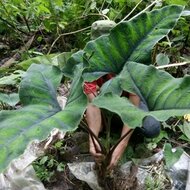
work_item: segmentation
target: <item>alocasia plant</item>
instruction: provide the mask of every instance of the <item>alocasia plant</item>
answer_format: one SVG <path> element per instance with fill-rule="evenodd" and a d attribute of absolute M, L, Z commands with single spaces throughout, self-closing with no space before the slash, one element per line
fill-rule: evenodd
<path fill-rule="evenodd" d="M 146 116 L 151 115 L 160 121 L 164 121 L 173 116 L 179 116 L 189 112 L 190 108 L 190 102 L 189 104 L 190 94 L 190 76 L 186 76 L 183 78 L 174 78 L 169 74 L 167 72 L 158 70 L 153 66 L 148 66 L 141 64 L 133 62 L 127 62 L 122 71 L 116 78 L 117 80 L 117 86 L 123 90 L 137 94 L 141 99 L 148 107 L 150 111 L 146 111 L 141 110 L 134 106 L 129 102 L 127 98 L 121 97 L 116 93 L 110 93 L 110 89 L 107 94 L 105 88 L 104 94 L 99 96 L 95 99 L 93 103 L 98 107 L 107 109 L 118 114 L 125 123 L 132 127 L 140 126 L 143 118 Z M 106 88 L 110 84 L 105 84 Z"/>
<path fill-rule="evenodd" d="M 82 92 L 81 88 L 75 86 L 75 82 L 73 82 L 73 86 L 75 90 L 69 97 L 70 101 L 67 103 L 67 107 L 62 111 L 57 101 L 56 94 L 56 89 L 60 83 L 62 77 L 62 73 L 57 67 L 53 66 L 43 65 L 38 65 L 34 64 L 28 69 L 27 73 L 20 86 L 20 98 L 23 108 L 15 111 L 0 111 L 0 148 L 1 152 L 0 157 L 0 170 L 4 169 L 11 160 L 21 154 L 31 140 L 38 138 L 39 139 L 44 139 L 49 133 L 53 128 L 59 128 L 66 131 L 71 130 L 76 126 L 77 126 L 86 107 L 86 101 L 85 96 Z M 77 74 L 75 80 L 73 81 L 77 81 Z"/>
<path fill-rule="evenodd" d="M 45 138 L 51 129 L 56 128 L 64 130 L 72 130 L 77 127 L 86 108 L 87 104 L 87 99 L 83 93 L 82 86 L 84 81 L 91 81 L 107 73 L 111 72 L 116 74 L 115 78 L 105 83 L 101 89 L 101 94 L 92 102 L 97 106 L 105 108 L 120 115 L 124 123 L 128 123 L 131 127 L 135 127 L 140 124 L 143 118 L 147 115 L 151 115 L 160 120 L 165 120 L 169 117 L 175 115 L 181 115 L 190 112 L 190 108 L 188 95 L 189 89 L 188 82 L 190 79 L 189 75 L 182 79 L 175 79 L 164 71 L 158 71 L 152 66 L 145 66 L 151 64 L 151 51 L 155 44 L 168 33 L 175 25 L 183 10 L 183 7 L 174 5 L 142 14 L 128 22 L 124 22 L 118 25 L 111 31 L 110 35 L 106 35 L 88 43 L 84 49 L 72 55 L 63 70 L 64 74 L 72 77 L 73 81 L 67 103 L 64 110 L 61 109 L 56 100 L 56 89 L 60 82 L 62 75 L 58 68 L 45 65 L 32 65 L 27 72 L 25 77 L 22 81 L 19 94 L 23 108 L 16 111 L 0 111 L 0 170 L 2 171 L 10 161 L 22 153 L 29 141 L 36 138 L 40 139 Z M 151 112 L 145 112 L 135 107 L 125 98 L 120 98 L 121 90 L 126 90 L 138 94 L 142 100 L 146 102 Z M 121 110 L 120 106 L 124 107 Z"/>
<path fill-rule="evenodd" d="M 157 42 L 168 34 L 171 29 L 172 29 L 182 13 L 183 7 L 179 6 L 169 6 L 161 9 L 155 10 L 151 12 L 144 13 L 129 22 L 127 21 L 122 23 L 118 25 L 112 30 L 111 29 L 110 35 L 104 35 L 93 41 L 89 42 L 83 50 L 73 54 L 72 58 L 69 60 L 67 65 L 64 69 L 65 74 L 71 75 L 74 67 L 78 63 L 83 62 L 84 70 L 85 75 L 84 76 L 86 80 L 93 80 L 107 73 L 114 73 L 119 74 L 123 67 L 127 61 L 131 61 L 141 63 L 148 65 L 151 64 L 151 51 L 154 46 Z M 85 57 L 86 61 L 83 61 Z"/>

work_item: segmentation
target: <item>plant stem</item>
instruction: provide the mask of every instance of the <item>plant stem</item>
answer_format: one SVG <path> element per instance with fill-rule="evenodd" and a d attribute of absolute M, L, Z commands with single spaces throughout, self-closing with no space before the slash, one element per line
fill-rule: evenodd
<path fill-rule="evenodd" d="M 106 0 L 104 0 L 101 6 L 100 11 L 101 13 L 104 6 L 105 2 L 105 1 Z"/>
<path fill-rule="evenodd" d="M 131 128 L 127 133 L 120 138 L 117 142 L 110 150 L 106 157 L 107 158 L 107 162 L 108 164 L 110 160 L 113 153 L 116 148 L 121 142 L 121 141 L 127 137 L 133 130 Z"/>
<path fill-rule="evenodd" d="M 85 123 L 85 126 L 79 125 L 79 127 L 80 127 L 89 133 L 91 137 L 95 148 L 97 149 L 96 143 L 95 143 L 94 139 L 95 139 L 100 147 L 101 151 L 100 153 L 104 154 L 105 156 L 106 154 L 106 149 L 105 148 L 101 143 L 98 138 L 94 133 L 86 124 L 83 120 L 82 122 L 83 122 L 84 125 Z"/>
<path fill-rule="evenodd" d="M 171 44 L 172 44 L 167 34 L 166 37 L 166 38 L 168 42 L 170 48 L 171 48 Z"/>
<path fill-rule="evenodd" d="M 91 28 L 91 26 L 89 26 L 78 30 L 66 33 L 64 33 L 60 35 L 55 39 L 50 48 L 47 54 L 49 54 L 51 51 L 56 42 L 58 41 L 60 37 L 73 34 L 78 33 Z"/>
<path fill-rule="evenodd" d="M 138 3 L 137 3 L 135 7 L 131 10 L 129 14 L 124 17 L 118 24 L 122 22 L 128 18 L 135 10 L 141 3 L 142 2 L 144 1 L 142 0 Z"/>
<path fill-rule="evenodd" d="M 187 43 L 190 36 L 190 27 L 189 25 L 189 30 L 184 43 L 184 47 L 187 46 Z"/>
<path fill-rule="evenodd" d="M 140 12 L 130 19 L 127 21 L 130 21 L 135 18 L 137 17 L 144 12 L 150 8 L 160 0 L 156 0 L 153 2 L 148 6 Z"/>
<path fill-rule="evenodd" d="M 107 125 L 106 128 L 107 128 L 106 131 L 106 147 L 107 153 L 109 151 L 110 147 L 110 137 L 111 123 L 111 117 L 108 117 Z"/>
<path fill-rule="evenodd" d="M 29 33 L 30 31 L 31 33 L 30 27 L 28 21 L 24 15 L 22 16 L 24 17 L 22 17 L 27 27 Z"/>
<path fill-rule="evenodd" d="M 114 18 L 113 21 L 115 21 L 120 14 L 121 12 L 122 14 L 122 12 L 125 8 L 125 6 L 121 9 L 120 10 Z"/>
<path fill-rule="evenodd" d="M 81 19 L 91 16 L 96 16 L 103 17 L 108 20 L 110 20 L 109 17 L 103 14 L 99 13 L 90 13 L 90 14 L 83 16 L 76 18 L 78 19 L 74 19 L 73 18 L 72 23 L 76 20 L 79 21 L 77 20 Z M 69 23 L 68 26 L 70 23 L 69 21 Z"/>

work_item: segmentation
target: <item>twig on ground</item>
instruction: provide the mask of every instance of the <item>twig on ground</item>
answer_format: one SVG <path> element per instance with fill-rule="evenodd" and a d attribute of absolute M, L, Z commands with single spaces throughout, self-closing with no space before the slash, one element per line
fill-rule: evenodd
<path fill-rule="evenodd" d="M 182 66 L 188 64 L 190 64 L 189 60 L 188 62 L 184 62 L 171 64 L 167 65 L 156 66 L 157 69 L 162 69 L 171 67 L 175 67 Z"/>
<path fill-rule="evenodd" d="M 167 139 L 168 142 L 176 144 L 178 147 L 182 148 L 186 147 L 184 148 L 190 149 L 189 144 L 190 143 L 185 143 L 183 144 L 174 140 L 170 139 Z"/>
<path fill-rule="evenodd" d="M 64 176 L 66 181 L 73 185 L 75 185 L 67 176 L 66 170 L 64 170 Z"/>
<path fill-rule="evenodd" d="M 21 46 L 21 50 L 20 48 L 19 52 L 16 53 L 12 56 L 14 57 L 12 57 L 1 66 L 3 68 L 9 67 L 19 59 L 17 58 L 21 56 L 19 55 L 23 53 L 23 52 L 28 50 L 32 44 L 35 37 L 35 36 L 34 34 L 22 48 Z"/>

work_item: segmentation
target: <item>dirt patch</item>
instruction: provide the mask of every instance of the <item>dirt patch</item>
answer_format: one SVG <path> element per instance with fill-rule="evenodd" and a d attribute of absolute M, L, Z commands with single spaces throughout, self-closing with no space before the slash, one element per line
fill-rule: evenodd
<path fill-rule="evenodd" d="M 66 167 L 64 172 L 57 172 L 55 176 L 56 180 L 55 182 L 47 183 L 44 184 L 47 189 L 50 190 L 91 190 L 91 189 L 86 183 L 79 180 L 74 177 L 69 170 L 69 169 L 70 168 Z"/>

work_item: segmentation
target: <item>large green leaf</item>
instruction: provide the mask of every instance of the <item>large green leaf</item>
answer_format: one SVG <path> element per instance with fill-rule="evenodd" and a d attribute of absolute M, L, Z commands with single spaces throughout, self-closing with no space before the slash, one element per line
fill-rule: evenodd
<path fill-rule="evenodd" d="M 183 10 L 183 7 L 174 5 L 168 6 L 161 9 L 151 11 L 151 12 L 142 13 L 141 15 L 135 18 L 130 21 L 123 22 L 119 24 L 111 30 L 110 35 L 106 35 L 102 36 L 95 40 L 88 43 L 84 49 L 83 54 L 78 52 L 72 56 L 71 60 L 68 63 L 64 70 L 66 72 L 72 72 L 71 67 L 74 67 L 75 63 L 80 63 L 83 58 L 88 62 L 89 66 L 85 70 L 86 75 L 85 79 L 89 81 L 99 77 L 106 73 L 114 73 L 118 74 L 120 72 L 127 61 L 132 61 L 147 64 L 151 64 L 151 51 L 154 45 L 161 39 L 168 34 L 170 30 L 174 27 L 176 22 L 179 18 Z"/>
<path fill-rule="evenodd" d="M 92 103 L 99 107 L 107 109 L 118 114 L 122 118 L 123 122 L 134 128 L 134 127 L 141 126 L 143 118 L 149 115 L 154 116 L 158 121 L 163 121 L 167 120 L 170 116 L 180 116 L 185 114 L 190 113 L 190 76 L 186 76 L 183 78 L 174 78 L 169 74 L 167 72 L 158 70 L 154 67 L 132 62 L 128 62 L 121 73 L 116 78 L 117 84 L 122 90 L 137 94 L 141 99 L 148 107 L 149 111 L 144 111 L 136 107 L 130 103 L 128 99 L 124 97 L 120 97 L 120 92 L 114 91 L 110 92 L 111 87 L 107 88 L 113 84 L 109 82 L 105 83 L 102 89 L 104 89 L 104 93 L 101 93 Z"/>
<path fill-rule="evenodd" d="M 29 141 L 35 138 L 42 139 L 46 137 L 50 130 L 56 127 L 65 130 L 72 130 L 77 126 L 86 107 L 87 101 L 82 89 L 83 78 L 89 80 L 93 80 L 106 73 L 111 72 L 118 74 L 121 72 L 119 76 L 104 85 L 104 92 L 114 92 L 116 95 L 109 97 L 103 94 L 95 103 L 100 107 L 104 107 L 112 111 L 113 109 L 111 102 L 111 97 L 115 101 L 117 98 L 117 104 L 114 108 L 114 111 L 119 114 L 124 122 L 125 116 L 130 118 L 125 122 L 134 126 L 140 123 L 142 118 L 147 114 L 133 106 L 125 99 L 118 97 L 122 89 L 137 93 L 144 101 L 147 97 L 141 92 L 145 92 L 140 88 L 139 89 L 133 84 L 138 84 L 138 80 L 134 82 L 130 77 L 131 72 L 127 73 L 129 66 L 136 68 L 138 64 L 134 63 L 130 63 L 125 67 L 127 61 L 137 61 L 141 63 L 149 64 L 151 50 L 157 41 L 164 37 L 173 27 L 180 16 L 183 8 L 179 6 L 169 6 L 162 9 L 153 11 L 149 13 L 144 13 L 129 22 L 125 22 L 120 24 L 112 30 L 110 35 L 101 37 L 94 41 L 89 42 L 86 46 L 83 51 L 77 53 L 72 56 L 64 70 L 67 75 L 74 77 L 69 98 L 65 109 L 62 111 L 57 102 L 56 97 L 56 89 L 60 81 L 62 76 L 59 70 L 55 67 L 40 65 L 33 65 L 28 71 L 26 76 L 21 84 L 20 93 L 21 103 L 25 106 L 21 109 L 16 111 L 0 111 L 0 120 L 0 171 L 14 158 L 22 153 Z M 156 110 L 154 116 L 159 119 L 163 119 L 162 110 Z M 153 109 L 155 105 L 162 108 L 160 104 L 153 104 L 147 101 L 149 108 Z M 139 120 L 131 121 L 135 116 L 135 112 L 141 115 Z M 127 102 L 128 109 L 132 114 L 126 115 L 126 111 L 124 102 Z M 124 85 L 124 81 L 128 80 L 129 76 L 128 86 Z M 154 82 L 154 75 L 148 79 Z M 156 97 L 156 93 L 153 93 L 152 99 Z M 75 68 L 75 62 L 80 64 Z M 119 107 L 121 101 L 124 107 Z M 145 90 L 148 84 L 144 83 Z M 175 105 L 179 107 L 183 109 L 183 106 Z M 172 113 L 176 111 L 171 109 Z M 139 72 L 137 77 L 139 80 Z M 185 112 L 190 110 L 187 108 Z"/>
<path fill-rule="evenodd" d="M 28 69 L 27 74 L 27 75 L 22 81 L 20 87 L 20 93 L 19 91 L 21 101 L 24 105 L 41 104 L 54 107 L 60 109 L 56 99 L 56 89 L 58 86 L 60 82 L 62 75 L 60 71 L 57 67 L 47 67 L 44 65 L 38 65 L 34 64 Z"/>
<path fill-rule="evenodd" d="M 11 160 L 15 158 L 23 152 L 27 145 L 31 140 L 38 139 L 42 139 L 46 137 L 53 128 L 58 128 L 64 130 L 62 131 L 72 130 L 77 126 L 86 107 L 87 102 L 85 96 L 82 91 L 81 86 L 75 85 L 81 80 L 76 78 L 72 85 L 75 89 L 75 91 L 70 93 L 69 101 L 63 111 L 58 104 L 56 97 L 56 89 L 58 86 L 62 77 L 60 70 L 56 67 L 49 66 L 45 65 L 37 65 L 33 64 L 28 70 L 25 78 L 21 83 L 20 95 L 21 101 L 25 107 L 16 111 L 1 111 L 0 114 L 0 164 L 0 171 L 4 169 L 8 164 Z M 78 76 L 76 73 L 76 77 Z"/>

